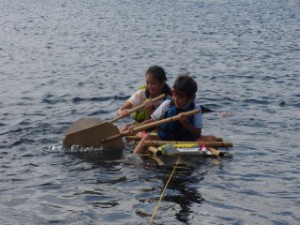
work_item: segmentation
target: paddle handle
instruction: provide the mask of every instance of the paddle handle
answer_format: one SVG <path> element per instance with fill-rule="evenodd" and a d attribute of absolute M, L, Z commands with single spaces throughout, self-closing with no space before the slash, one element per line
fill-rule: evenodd
<path fill-rule="evenodd" d="M 179 120 L 180 116 L 181 115 L 178 115 L 171 117 L 147 124 L 139 126 L 136 127 L 132 129 L 133 132 L 137 132 L 149 129 L 160 125 L 166 123 Z M 123 137 L 129 134 L 130 131 L 128 129 L 127 131 L 111 136 L 106 138 L 101 141 L 103 142 L 107 142 L 113 140 L 117 138 Z M 199 110 L 201 109 L 196 109 L 183 113 L 182 114 L 186 116 L 190 116 L 195 114 L 201 111 Z"/>
<path fill-rule="evenodd" d="M 140 109 L 144 108 L 149 101 L 151 102 L 155 102 L 164 98 L 165 98 L 165 94 L 161 94 L 163 95 L 159 95 L 158 97 L 151 99 L 147 102 L 145 102 L 142 104 L 138 106 L 131 109 L 128 109 L 128 111 L 129 115 L 136 111 L 140 110 Z M 124 116 L 120 115 L 116 117 L 109 121 L 111 123 L 113 123 L 120 119 L 124 118 Z"/>
<path fill-rule="evenodd" d="M 160 120 L 147 124 L 138 126 L 133 128 L 132 130 L 133 132 L 137 132 L 149 129 L 155 127 L 156 127 L 162 124 L 179 120 L 180 119 L 180 115 L 178 113 L 178 115 L 168 118 Z M 180 114 L 182 114 L 186 116 L 190 116 L 200 112 L 200 109 L 196 109 L 186 112 Z M 125 135 L 129 133 L 127 132 L 126 132 Z"/>

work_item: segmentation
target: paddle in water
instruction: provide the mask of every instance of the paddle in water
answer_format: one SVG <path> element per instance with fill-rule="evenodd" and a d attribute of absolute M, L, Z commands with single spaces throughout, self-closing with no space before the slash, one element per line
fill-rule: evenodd
<path fill-rule="evenodd" d="M 109 133 L 116 133 L 117 127 L 111 124 L 125 116 L 118 116 L 109 121 L 105 122 L 98 118 L 82 118 L 74 122 L 70 127 L 65 133 L 65 138 L 63 142 L 64 146 L 71 146 L 76 144 L 86 146 L 96 146 L 96 147 L 100 146 L 99 140 L 100 140 L 108 136 L 102 134 L 106 132 Z M 149 104 L 149 101 L 155 102 L 164 98 L 166 96 L 163 94 L 146 102 L 132 109 L 128 109 L 128 114 L 130 114 L 141 109 L 147 105 L 145 104 Z M 123 146 L 122 142 L 115 141 L 116 147 Z"/>
<path fill-rule="evenodd" d="M 166 123 L 174 121 L 179 120 L 180 116 L 181 115 L 177 115 L 172 117 L 153 122 L 148 124 L 137 126 L 130 130 L 124 132 L 120 132 L 118 128 L 114 125 L 112 123 L 106 122 L 81 130 L 78 132 L 69 133 L 64 140 L 63 143 L 65 146 L 69 147 L 73 145 L 80 145 L 86 147 L 101 147 L 101 146 L 109 148 L 115 148 L 120 149 L 124 148 L 124 144 L 122 138 L 123 137 L 132 133 L 130 132 L 137 132 L 149 129 L 160 125 Z M 188 112 L 182 113 L 185 116 L 190 116 L 195 114 L 199 112 L 199 109 L 195 109 Z"/>

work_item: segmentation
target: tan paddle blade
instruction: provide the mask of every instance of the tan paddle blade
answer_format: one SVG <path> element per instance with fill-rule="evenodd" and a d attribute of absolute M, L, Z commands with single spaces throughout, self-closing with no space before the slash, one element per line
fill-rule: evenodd
<path fill-rule="evenodd" d="M 73 123 L 70 127 L 65 133 L 65 135 L 67 135 L 71 133 L 77 132 L 81 130 L 82 130 L 98 125 L 102 123 L 101 119 L 97 118 L 81 118 Z"/>
<path fill-rule="evenodd" d="M 95 126 L 92 126 L 70 133 L 67 134 L 63 142 L 64 145 L 69 147 L 73 145 L 80 145 L 86 147 L 101 147 L 101 146 L 121 149 L 124 148 L 124 144 L 121 138 L 117 138 L 110 142 L 109 145 L 103 145 L 103 141 L 102 140 L 106 139 L 108 137 L 113 136 L 119 134 L 119 132 L 118 128 L 114 125 L 108 122 L 104 122 Z"/>
<path fill-rule="evenodd" d="M 74 122 L 70 127 L 65 133 L 66 136 L 63 142 L 65 146 L 80 145 L 87 147 L 100 147 L 103 140 L 109 137 L 117 135 L 116 140 L 109 144 L 109 146 L 116 147 L 124 147 L 124 143 L 120 140 L 117 140 L 119 132 L 120 131 L 116 132 L 117 128 L 114 126 L 110 126 L 106 124 L 108 123 L 102 121 L 98 118 L 83 118 Z M 130 113 L 130 114 L 144 107 L 147 103 L 146 102 L 141 105 L 127 111 Z M 149 101 L 154 102 L 162 99 L 166 96 L 163 94 Z M 107 122 L 112 123 L 124 117 L 123 116 L 119 116 Z"/>

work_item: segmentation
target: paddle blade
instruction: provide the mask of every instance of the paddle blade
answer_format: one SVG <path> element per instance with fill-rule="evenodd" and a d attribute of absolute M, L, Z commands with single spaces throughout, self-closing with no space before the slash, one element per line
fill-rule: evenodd
<path fill-rule="evenodd" d="M 101 119 L 97 118 L 82 118 L 72 123 L 68 130 L 65 133 L 65 135 L 69 135 L 68 134 L 77 132 L 94 126 L 98 125 L 102 123 Z"/>
<path fill-rule="evenodd" d="M 100 147 L 104 146 L 108 148 L 115 148 L 120 149 L 124 148 L 124 144 L 121 138 L 117 138 L 107 143 L 103 144 L 103 140 L 107 138 L 108 137 L 113 136 L 119 134 L 119 132 L 118 128 L 114 125 L 108 122 L 98 124 L 97 120 L 95 125 L 90 124 L 91 120 L 82 120 L 81 123 L 81 127 L 86 127 L 83 129 L 77 129 L 77 125 L 75 131 L 76 132 L 70 132 L 69 129 L 63 143 L 65 146 L 69 147 L 73 145 L 80 145 L 86 147 Z"/>

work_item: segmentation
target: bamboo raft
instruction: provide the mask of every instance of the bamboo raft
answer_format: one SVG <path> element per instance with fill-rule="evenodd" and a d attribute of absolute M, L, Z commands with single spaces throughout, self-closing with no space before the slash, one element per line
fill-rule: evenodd
<path fill-rule="evenodd" d="M 149 140 L 144 143 L 147 147 L 147 151 L 151 156 L 154 161 L 161 166 L 166 164 L 163 161 L 162 157 L 176 157 L 180 156 L 203 157 L 213 157 L 217 158 L 228 157 L 232 157 L 232 154 L 226 151 L 222 151 L 216 148 L 223 147 L 228 148 L 233 146 L 232 142 L 224 142 L 222 137 L 217 137 L 215 141 L 209 141 L 211 142 L 205 141 L 175 141 Z M 139 141 L 141 138 L 137 136 L 127 136 L 126 139 L 130 141 Z"/>
<path fill-rule="evenodd" d="M 97 118 L 83 118 L 75 121 L 65 133 L 65 138 L 63 141 L 64 146 L 68 148 L 74 145 L 77 145 L 85 147 L 97 147 L 120 149 L 124 149 L 125 146 L 122 138 L 125 137 L 129 140 L 138 141 L 142 138 L 138 136 L 130 136 L 131 133 L 136 133 L 156 127 L 162 124 L 179 120 L 181 115 L 187 116 L 191 116 L 201 111 L 198 108 L 187 112 L 147 124 L 136 126 L 130 130 L 120 132 L 117 127 L 111 123 L 123 117 L 118 117 L 110 121 L 104 122 Z M 233 146 L 231 142 L 224 142 L 222 138 L 218 137 L 215 141 L 190 142 L 176 141 L 156 141 L 152 140 L 143 142 L 147 145 L 148 153 L 155 157 L 166 156 L 170 157 L 175 156 L 182 156 L 186 155 L 191 156 L 203 156 L 220 157 L 229 156 L 228 153 L 218 150 L 217 147 L 231 147 Z M 131 110 L 134 111 L 143 106 L 140 106 Z M 156 98 L 161 98 L 164 96 L 160 96 Z"/>

